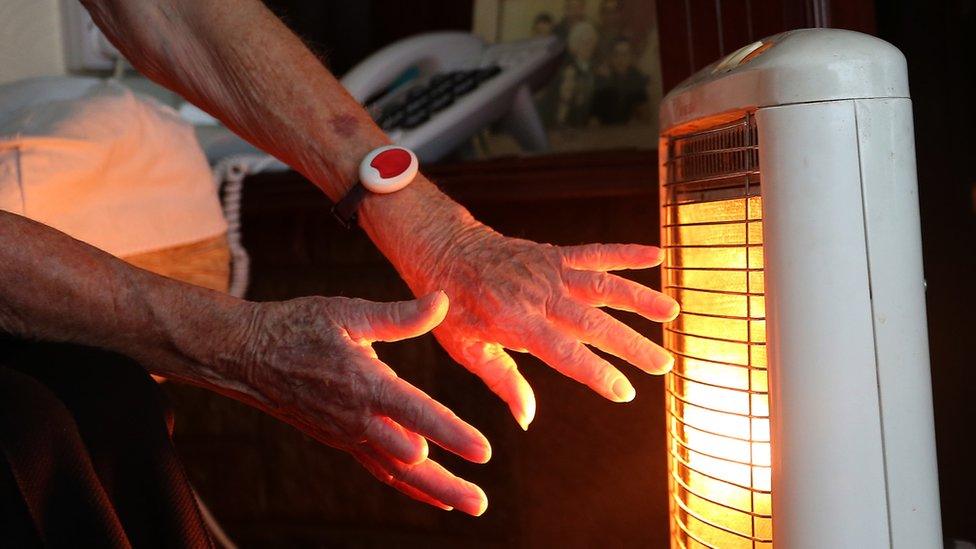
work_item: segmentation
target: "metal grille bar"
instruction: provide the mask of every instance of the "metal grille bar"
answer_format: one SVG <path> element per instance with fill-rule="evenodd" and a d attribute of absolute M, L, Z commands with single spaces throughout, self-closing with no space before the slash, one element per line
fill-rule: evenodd
<path fill-rule="evenodd" d="M 672 547 L 772 548 L 768 387 L 766 374 L 762 212 L 757 131 L 752 114 L 737 121 L 689 134 L 672 137 L 667 143 L 662 218 L 662 245 L 665 253 L 663 289 L 689 311 L 665 327 L 665 346 L 677 357 L 673 370 L 667 377 L 667 401 Z"/>

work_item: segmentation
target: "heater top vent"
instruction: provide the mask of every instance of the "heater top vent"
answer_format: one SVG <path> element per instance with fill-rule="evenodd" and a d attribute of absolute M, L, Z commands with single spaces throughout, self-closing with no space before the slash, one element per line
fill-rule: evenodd
<path fill-rule="evenodd" d="M 905 59 L 899 50 L 883 40 L 858 32 L 835 29 L 802 29 L 778 34 L 736 51 L 703 69 L 679 85 L 664 98 L 661 105 L 661 127 L 664 134 L 685 133 L 689 123 L 727 113 L 740 113 L 764 107 L 801 103 L 866 98 L 909 97 Z"/>

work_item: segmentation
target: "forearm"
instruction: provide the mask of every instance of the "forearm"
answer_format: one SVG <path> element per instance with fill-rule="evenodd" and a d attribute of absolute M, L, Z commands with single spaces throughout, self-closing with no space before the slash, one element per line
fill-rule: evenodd
<path fill-rule="evenodd" d="M 99 26 L 142 74 L 175 91 L 218 118 L 238 134 L 301 171 L 324 190 L 335 201 L 349 185 L 360 151 L 388 143 L 387 138 L 301 41 L 257 0 L 223 1 L 175 0 L 156 1 L 82 0 Z"/>
<path fill-rule="evenodd" d="M 174 281 L 133 267 L 97 249 L 46 226 L 11 213 L 0 211 L 0 331 L 31 340 L 75 343 L 100 347 L 132 357 L 155 373 L 206 386 L 226 385 L 223 366 L 235 361 L 207 343 L 244 335 L 250 304 L 219 293 Z M 234 350 L 233 344 L 224 348 Z"/>
<path fill-rule="evenodd" d="M 365 111 L 294 34 L 257 0 L 223 1 L 177 0 L 150 2 L 87 0 L 86 4 L 98 24 L 139 70 L 216 116 L 237 133 L 302 172 L 335 202 L 355 183 L 359 160 L 370 150 L 390 142 Z M 405 190 L 386 196 L 370 195 L 361 209 L 360 222 L 383 252 L 396 264 L 418 252 L 422 234 L 429 230 L 439 239 L 473 222 L 465 210 L 449 199 L 422 175 Z"/>

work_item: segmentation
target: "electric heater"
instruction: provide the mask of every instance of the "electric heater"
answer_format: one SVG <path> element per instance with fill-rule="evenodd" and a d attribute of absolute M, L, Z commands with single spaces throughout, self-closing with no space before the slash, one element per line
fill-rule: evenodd
<path fill-rule="evenodd" d="M 751 44 L 702 70 L 671 92 L 661 104 L 661 209 L 664 289 L 682 304 L 682 315 L 665 326 L 665 346 L 675 355 L 675 366 L 666 378 L 671 547 L 933 548 L 942 546 L 928 355 L 912 120 L 905 60 L 896 48 L 876 38 L 846 30 L 810 29 L 788 32 Z"/>

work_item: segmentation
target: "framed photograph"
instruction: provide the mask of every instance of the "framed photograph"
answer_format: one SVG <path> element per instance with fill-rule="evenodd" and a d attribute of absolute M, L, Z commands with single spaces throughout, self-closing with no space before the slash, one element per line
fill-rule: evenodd
<path fill-rule="evenodd" d="M 491 43 L 507 42 L 543 35 L 557 35 L 567 44 L 564 60 L 549 82 L 535 94 L 535 102 L 548 131 L 552 152 L 610 149 L 657 148 L 658 108 L 662 93 L 657 21 L 655 0 L 476 0 L 474 12 L 474 32 Z M 482 155 L 488 157 L 521 153 L 519 147 L 509 135 L 488 131 L 478 143 Z"/>

